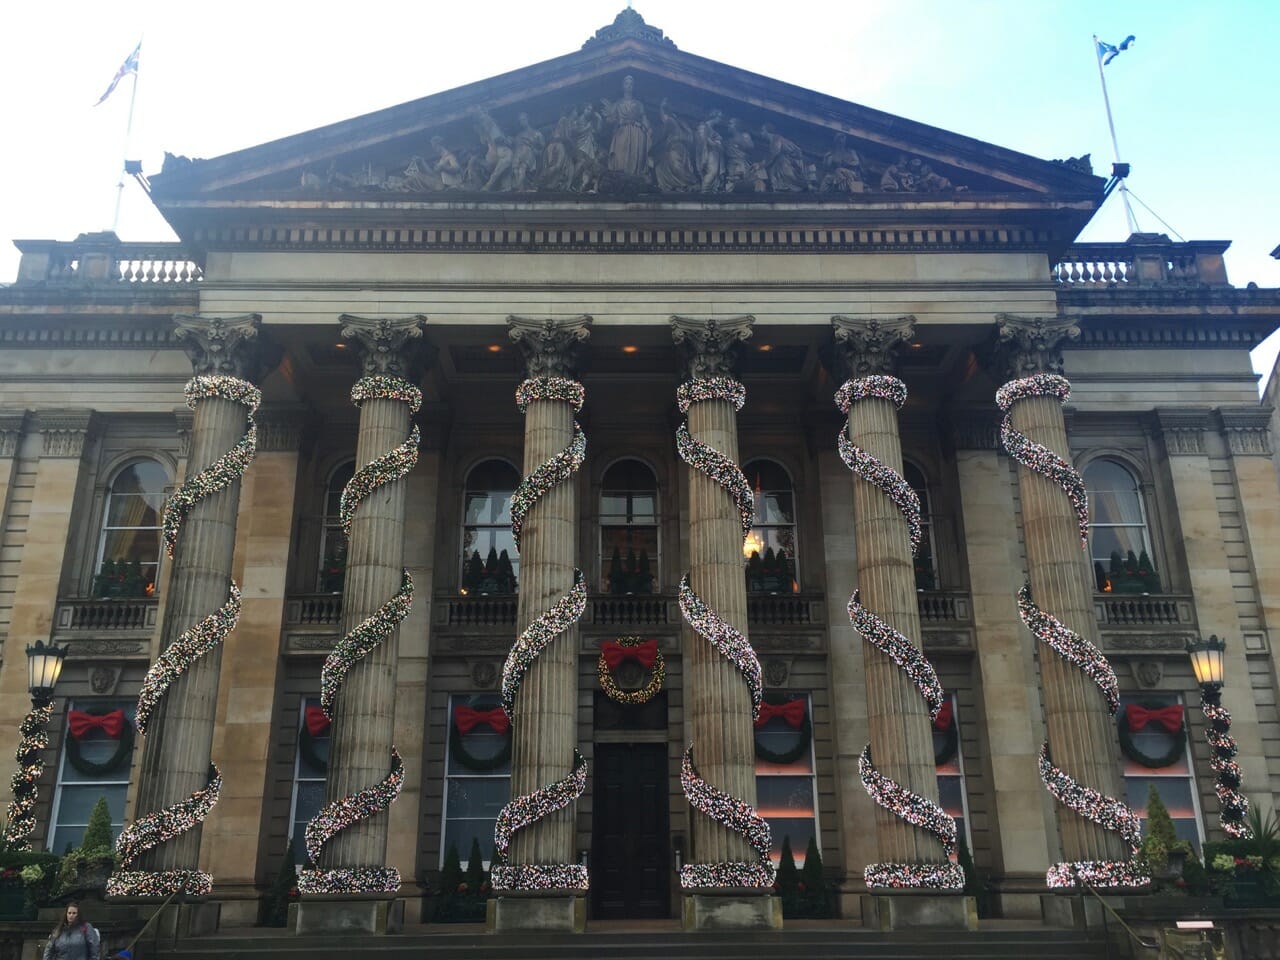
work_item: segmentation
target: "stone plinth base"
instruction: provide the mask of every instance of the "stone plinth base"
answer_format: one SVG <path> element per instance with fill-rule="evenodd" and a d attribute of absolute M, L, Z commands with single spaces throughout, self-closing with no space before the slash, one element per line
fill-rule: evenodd
<path fill-rule="evenodd" d="M 1046 925 L 1078 929 L 1098 928 L 1103 926 L 1105 909 L 1097 897 L 1086 891 L 1082 897 L 1079 893 L 1045 894 L 1041 896 L 1042 917 Z M 1118 898 L 1107 898 L 1113 910 L 1123 902 Z"/>
<path fill-rule="evenodd" d="M 890 895 L 870 895 L 864 899 L 864 927 L 885 931 L 924 928 L 962 930 L 976 930 L 978 926 L 976 901 L 974 897 L 908 893 Z"/>
<path fill-rule="evenodd" d="M 693 894 L 683 897 L 682 916 L 682 927 L 686 931 L 737 930 L 781 930 L 783 926 L 782 904 L 779 897 L 766 895 L 739 895 Z"/>
<path fill-rule="evenodd" d="M 288 926 L 291 932 L 298 935 L 365 933 L 375 935 L 383 935 L 399 931 L 403 925 L 404 901 L 381 898 L 358 898 L 338 895 L 332 897 L 312 896 L 289 905 Z"/>
<path fill-rule="evenodd" d="M 557 897 L 504 895 L 488 900 L 486 924 L 489 932 L 498 934 L 517 933 L 584 933 L 586 928 L 586 899 L 580 896 L 563 896 Z"/>
<path fill-rule="evenodd" d="M 197 902 L 171 903 L 163 908 L 160 904 L 140 906 L 140 911 L 145 921 L 150 922 L 146 936 L 173 942 L 182 941 L 211 935 L 219 929 L 221 903 L 214 901 L 198 901 Z"/>

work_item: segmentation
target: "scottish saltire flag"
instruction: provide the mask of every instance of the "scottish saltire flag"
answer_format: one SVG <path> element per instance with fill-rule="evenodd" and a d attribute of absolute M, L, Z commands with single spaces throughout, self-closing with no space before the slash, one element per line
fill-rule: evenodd
<path fill-rule="evenodd" d="M 1103 66 L 1107 65 L 1118 56 L 1120 52 L 1127 50 L 1135 41 L 1135 36 L 1129 35 L 1118 45 L 1112 45 L 1100 40 L 1095 37 L 1099 57 Z"/>
<path fill-rule="evenodd" d="M 108 87 L 94 106 L 99 105 L 103 102 L 113 93 L 120 81 L 130 74 L 136 75 L 138 71 L 141 41 L 126 58 L 112 79 Z"/>

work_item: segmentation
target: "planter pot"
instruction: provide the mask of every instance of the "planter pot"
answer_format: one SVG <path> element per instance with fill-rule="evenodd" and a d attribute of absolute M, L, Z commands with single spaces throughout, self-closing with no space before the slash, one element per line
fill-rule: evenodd
<path fill-rule="evenodd" d="M 17 920 L 34 919 L 34 912 L 28 910 L 25 885 L 20 878 L 13 878 L 0 880 L 0 920 Z"/>
<path fill-rule="evenodd" d="M 1261 879 L 1238 877 L 1232 880 L 1231 885 L 1226 897 L 1226 906 L 1232 908 L 1266 906 L 1280 906 L 1280 898 L 1269 893 L 1267 887 Z"/>

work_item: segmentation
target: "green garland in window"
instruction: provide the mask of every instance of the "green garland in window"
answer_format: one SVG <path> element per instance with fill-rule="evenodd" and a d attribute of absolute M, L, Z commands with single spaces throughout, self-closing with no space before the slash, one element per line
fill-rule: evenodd
<path fill-rule="evenodd" d="M 100 763 L 86 759 L 81 753 L 79 740 L 68 731 L 66 739 L 66 750 L 67 762 L 76 770 L 87 777 L 100 778 L 114 772 L 130 758 L 134 742 L 134 729 L 133 724 L 126 714 L 115 752 L 106 760 Z M 91 710 L 82 711 L 92 716 L 104 716 L 119 708 Z"/>
<path fill-rule="evenodd" d="M 488 772 L 502 767 L 510 761 L 512 749 L 512 739 L 509 729 L 503 738 L 503 749 L 491 757 L 479 758 L 470 753 L 464 746 L 464 738 L 460 733 L 456 722 L 451 714 L 449 719 L 450 733 L 450 756 L 471 771 Z"/>
<path fill-rule="evenodd" d="M 762 746 L 758 737 L 754 739 L 755 754 L 757 758 L 769 763 L 784 765 L 793 763 L 800 759 L 810 747 L 812 730 L 807 703 L 801 726 L 796 730 L 797 740 L 795 745 L 787 750 L 776 752 Z M 766 694 L 762 697 L 764 703 L 780 706 L 790 702 L 793 698 L 785 694 Z"/>
<path fill-rule="evenodd" d="M 1121 750 L 1127 758 L 1144 767 L 1154 769 L 1170 766 L 1185 756 L 1186 738 L 1185 722 L 1176 732 L 1168 734 L 1172 741 L 1170 747 L 1164 754 L 1152 755 L 1147 754 L 1137 747 L 1129 727 L 1126 704 L 1126 708 L 1119 711 L 1117 725 Z M 1143 701 L 1137 705 L 1147 709 L 1162 709 L 1171 705 L 1167 702 Z"/>

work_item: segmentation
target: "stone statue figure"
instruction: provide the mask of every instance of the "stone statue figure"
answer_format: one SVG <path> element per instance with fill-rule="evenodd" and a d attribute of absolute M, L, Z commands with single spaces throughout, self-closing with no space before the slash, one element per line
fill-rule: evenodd
<path fill-rule="evenodd" d="M 444 189 L 457 189 L 463 185 L 463 168 L 456 155 L 444 145 L 442 137 L 437 135 L 430 138 L 431 155 L 433 159 L 431 168 L 433 173 L 438 176 Z"/>
<path fill-rule="evenodd" d="M 515 151 L 512 147 L 510 139 L 503 134 L 501 129 L 486 110 L 481 109 L 476 112 L 477 125 L 481 140 L 487 148 L 484 163 L 489 173 L 481 189 L 488 191 L 504 192 L 513 188 L 514 180 Z"/>
<path fill-rule="evenodd" d="M 650 129 L 643 103 L 633 96 L 634 80 L 629 74 L 623 81 L 623 97 L 614 103 L 602 97 L 603 114 L 614 126 L 609 152 L 608 169 L 637 177 L 645 177 L 650 141 Z"/>
<path fill-rule="evenodd" d="M 767 146 L 767 154 L 764 163 L 772 190 L 776 192 L 788 192 L 803 191 L 807 189 L 807 172 L 803 154 L 800 148 L 792 141 L 778 133 L 770 124 L 766 124 L 760 129 Z"/>
<path fill-rule="evenodd" d="M 724 149 L 721 135 L 714 126 L 721 118 L 720 111 L 713 111 L 711 115 L 699 123 L 694 131 L 695 163 L 699 175 L 701 191 L 705 193 L 714 192 L 720 188 L 724 166 Z"/>
<path fill-rule="evenodd" d="M 915 192 L 918 188 L 916 181 L 908 160 L 904 154 L 900 154 L 896 160 L 887 167 L 881 177 L 880 189 L 886 191 Z"/>
<path fill-rule="evenodd" d="M 731 118 L 727 125 L 727 135 L 723 141 L 725 172 L 725 190 L 731 192 L 739 185 L 748 181 L 751 162 L 751 154 L 754 150 L 754 142 L 749 132 L 740 128 L 737 118 Z"/>
<path fill-rule="evenodd" d="M 565 106 L 562 111 L 543 152 L 543 162 L 537 178 L 537 184 L 540 189 L 555 191 L 566 191 L 572 188 L 575 171 L 574 154 L 576 150 L 575 137 L 576 111 L 570 106 Z"/>
<path fill-rule="evenodd" d="M 957 189 L 949 179 L 934 172 L 929 165 L 917 157 L 910 160 L 910 168 L 912 176 L 918 190 L 922 192 L 939 192 Z"/>
<path fill-rule="evenodd" d="M 653 155 L 655 181 L 658 188 L 665 192 L 686 192 L 697 188 L 700 180 L 694 165 L 694 144 L 693 133 L 685 123 L 668 110 L 668 101 L 664 98 L 660 106 L 660 126 L 655 139 Z"/>
<path fill-rule="evenodd" d="M 600 133 L 604 122 L 601 115 L 590 102 L 585 102 L 576 113 L 573 126 L 575 148 L 573 158 L 575 170 L 571 189 L 585 193 L 594 193 L 598 186 L 599 179 L 603 169 L 603 157 L 599 148 Z"/>
<path fill-rule="evenodd" d="M 860 158 L 857 152 L 848 147 L 846 135 L 838 132 L 832 150 L 825 154 L 823 160 L 824 175 L 820 185 L 820 192 L 859 193 L 866 191 L 866 184 Z"/>
<path fill-rule="evenodd" d="M 538 130 L 532 127 L 526 113 L 521 112 L 518 117 L 519 129 L 514 138 L 514 146 L 512 176 L 512 186 L 514 190 L 527 190 L 533 188 L 539 160 L 544 148 L 544 137 Z"/>

